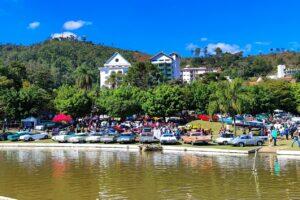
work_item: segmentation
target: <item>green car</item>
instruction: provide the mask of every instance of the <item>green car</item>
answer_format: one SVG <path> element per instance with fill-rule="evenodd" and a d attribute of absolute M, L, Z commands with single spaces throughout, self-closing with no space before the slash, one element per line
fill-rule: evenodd
<path fill-rule="evenodd" d="M 7 140 L 12 141 L 18 141 L 20 137 L 20 136 L 30 134 L 30 132 L 26 131 L 20 131 L 22 132 L 18 132 L 15 134 L 9 135 L 7 138 Z"/>

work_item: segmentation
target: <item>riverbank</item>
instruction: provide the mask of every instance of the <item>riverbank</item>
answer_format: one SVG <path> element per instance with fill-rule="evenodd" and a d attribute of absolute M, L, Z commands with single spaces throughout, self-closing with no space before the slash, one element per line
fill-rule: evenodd
<path fill-rule="evenodd" d="M 40 142 L 32 143 L 24 143 L 18 142 L 16 143 L 0 143 L 0 149 L 30 149 L 34 148 L 39 149 L 51 149 L 55 148 L 72 149 L 114 149 L 116 150 L 121 149 L 126 150 L 139 151 L 139 144 L 81 144 L 59 143 L 38 143 Z M 233 149 L 225 148 L 221 148 L 206 146 L 188 146 L 182 145 L 178 146 L 174 145 L 163 145 L 163 152 L 186 152 L 199 153 L 222 154 L 232 154 L 230 155 L 245 154 L 243 155 L 254 153 L 257 147 L 250 147 Z"/>
<path fill-rule="evenodd" d="M 184 145 L 163 145 L 163 152 L 181 152 L 196 153 L 211 154 L 242 155 L 246 155 L 254 153 L 257 149 L 259 153 L 263 153 L 283 155 L 289 155 L 300 156 L 300 152 L 298 148 L 285 149 L 279 146 L 277 147 L 261 146 L 263 147 L 237 147 L 221 145 L 194 146 L 188 145 L 182 144 Z M 88 150 L 93 149 L 103 149 L 120 150 L 139 151 L 139 144 L 87 144 L 58 143 L 53 142 L 49 140 L 38 141 L 29 143 L 19 142 L 0 142 L 0 150 L 5 149 L 84 149 Z"/>

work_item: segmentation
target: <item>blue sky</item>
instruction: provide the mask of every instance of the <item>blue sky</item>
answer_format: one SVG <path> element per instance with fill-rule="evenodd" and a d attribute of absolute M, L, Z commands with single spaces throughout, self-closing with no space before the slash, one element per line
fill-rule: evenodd
<path fill-rule="evenodd" d="M 300 50 L 300 0 L 216 0 L 212 1 L 204 0 L 110 0 L 103 1 L 89 0 L 82 1 L 60 0 L 43 1 L 39 0 L 0 0 L 0 19 L 1 23 L 0 38 L 0 43 L 30 44 L 42 41 L 56 33 L 71 32 L 79 36 L 86 35 L 88 40 L 127 49 L 137 50 L 153 54 L 160 51 L 169 52 L 178 52 L 185 56 L 189 56 L 192 48 L 208 46 L 210 51 L 219 46 L 225 51 L 234 52 L 242 50 L 249 54 L 256 54 L 260 52 L 266 52 L 271 48 L 281 48 L 296 50 Z"/>

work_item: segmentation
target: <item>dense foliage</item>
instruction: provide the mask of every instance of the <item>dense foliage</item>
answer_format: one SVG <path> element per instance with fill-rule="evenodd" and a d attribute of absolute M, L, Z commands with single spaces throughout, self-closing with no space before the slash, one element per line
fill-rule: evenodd
<path fill-rule="evenodd" d="M 205 75 L 191 84 L 184 84 L 174 81 L 166 82 L 156 67 L 146 62 L 134 62 L 145 58 L 145 55 L 136 52 L 117 49 L 123 55 L 133 64 L 127 75 L 120 77 L 110 77 L 109 81 L 114 85 L 113 89 L 98 88 L 99 75 L 98 67 L 103 65 L 106 59 L 110 57 L 116 49 L 79 41 L 58 41 L 54 40 L 31 46 L 24 46 L 4 45 L 0 46 L 0 118 L 19 119 L 30 115 L 38 116 L 46 112 L 50 113 L 61 112 L 77 117 L 92 113 L 105 114 L 116 117 L 124 117 L 135 114 L 148 114 L 152 116 L 164 116 L 177 115 L 184 110 L 194 110 L 198 112 L 212 114 L 218 112 L 232 114 L 249 113 L 253 114 L 265 112 L 271 112 L 275 109 L 282 109 L 287 111 L 300 113 L 300 83 L 293 83 L 282 81 L 265 80 L 252 84 L 247 78 L 251 76 L 264 75 L 273 70 L 274 62 L 271 58 L 275 56 L 277 61 L 281 63 L 287 61 L 283 55 L 288 56 L 297 67 L 298 54 L 291 53 L 273 54 L 266 56 L 243 57 L 241 53 L 235 54 L 224 53 L 220 50 L 216 51 L 216 55 L 208 55 L 183 60 L 183 64 L 190 63 L 196 66 L 207 65 L 214 67 L 221 67 L 223 71 L 221 74 L 210 73 Z M 240 77 L 245 79 L 237 79 L 230 82 L 224 77 L 228 74 L 232 77 Z"/>

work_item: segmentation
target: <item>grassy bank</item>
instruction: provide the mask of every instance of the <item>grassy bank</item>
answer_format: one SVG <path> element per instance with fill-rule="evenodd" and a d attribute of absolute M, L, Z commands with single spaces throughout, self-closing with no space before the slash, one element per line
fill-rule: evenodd
<path fill-rule="evenodd" d="M 213 131 L 213 135 L 215 136 L 218 135 L 219 132 L 223 125 L 221 124 L 223 123 L 217 122 L 213 122 L 198 120 L 194 120 L 196 121 L 193 121 L 189 123 L 187 123 L 193 127 L 193 128 L 197 128 L 210 129 Z M 238 127 L 237 130 L 237 134 L 241 134 L 243 131 L 242 129 Z M 233 132 L 234 128 L 234 127 L 230 125 L 230 128 Z M 224 125 L 225 127 L 225 124 Z"/>

